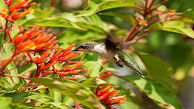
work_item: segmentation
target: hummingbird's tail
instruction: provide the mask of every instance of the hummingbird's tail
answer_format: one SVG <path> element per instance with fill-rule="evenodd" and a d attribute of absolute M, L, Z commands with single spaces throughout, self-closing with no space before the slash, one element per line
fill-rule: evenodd
<path fill-rule="evenodd" d="M 134 68 L 135 69 L 131 68 L 138 73 L 141 77 L 145 78 L 144 74 L 139 70 L 138 70 Z"/>

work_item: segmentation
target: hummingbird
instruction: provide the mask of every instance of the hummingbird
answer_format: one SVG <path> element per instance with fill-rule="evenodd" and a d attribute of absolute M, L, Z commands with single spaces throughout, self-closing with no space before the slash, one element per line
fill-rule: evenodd
<path fill-rule="evenodd" d="M 130 55 L 128 55 L 124 49 L 124 45 L 121 43 L 121 39 L 120 39 L 109 34 L 108 33 L 106 40 L 105 38 L 105 42 L 101 43 L 93 41 L 87 41 L 80 44 L 74 49 L 71 51 L 78 51 L 91 52 L 99 54 L 101 56 L 109 61 L 113 62 L 119 67 L 123 67 L 123 65 L 124 65 L 130 68 L 136 72 L 141 76 L 145 78 L 144 74 L 141 71 L 138 65 Z"/>

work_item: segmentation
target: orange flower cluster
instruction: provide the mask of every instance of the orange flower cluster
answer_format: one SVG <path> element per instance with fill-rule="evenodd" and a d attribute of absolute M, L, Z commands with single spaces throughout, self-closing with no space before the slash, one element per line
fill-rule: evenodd
<path fill-rule="evenodd" d="M 85 68 L 77 69 L 79 67 L 85 63 L 81 62 L 77 62 L 67 61 L 70 59 L 78 55 L 79 53 L 80 52 L 72 53 L 71 51 L 74 46 L 75 45 L 71 45 L 71 46 L 64 50 L 61 48 L 60 47 L 57 51 L 57 46 L 52 52 L 50 49 L 43 53 L 41 57 L 35 57 L 33 60 L 29 53 L 28 54 L 28 55 L 32 61 L 34 63 L 39 66 L 39 70 L 44 72 L 43 73 L 41 76 L 47 75 L 50 74 L 57 74 L 57 75 L 62 77 L 66 79 L 76 79 L 73 77 L 65 77 L 63 76 L 72 75 L 78 75 L 79 73 L 79 72 L 87 70 Z M 62 69 L 57 70 L 54 65 L 59 62 L 65 62 L 70 65 L 60 68 Z M 44 71 L 47 70 L 51 67 L 52 67 L 52 70 L 48 71 Z M 37 73 L 35 77 L 40 76 Z"/>
<path fill-rule="evenodd" d="M 122 100 L 126 100 L 127 99 L 125 95 L 121 96 L 117 96 L 120 91 L 118 90 L 109 91 L 111 88 L 111 86 L 104 86 L 102 87 L 97 87 L 96 90 L 95 94 L 97 97 L 101 102 L 101 103 L 105 105 L 107 109 L 115 109 L 117 108 L 113 108 L 112 105 L 121 104 L 126 102 Z"/>
<path fill-rule="evenodd" d="M 30 30 L 26 32 L 24 32 L 21 28 L 20 26 L 20 28 L 21 34 L 17 35 L 13 41 L 13 42 L 15 45 L 15 52 L 13 53 L 18 54 L 22 52 L 31 51 L 36 52 L 45 51 L 49 49 L 55 45 L 55 44 L 59 42 L 56 39 L 56 37 L 51 35 L 52 34 L 45 35 L 41 35 L 41 31 L 39 30 L 38 30 L 40 26 L 41 25 L 37 25 L 35 26 Z"/>
<path fill-rule="evenodd" d="M 33 9 L 31 8 L 29 8 L 28 7 L 32 6 L 36 4 L 35 2 L 28 4 L 28 2 L 27 4 L 28 0 L 24 0 L 23 2 L 19 3 L 15 2 L 17 3 L 13 3 L 13 5 L 10 4 L 12 4 L 12 0 L 4 0 L 5 4 L 7 4 L 9 9 L 10 10 L 5 9 L 5 8 L 0 11 L 0 15 L 6 19 L 8 21 L 13 22 L 18 19 L 20 19 L 27 15 L 28 14 L 32 13 L 33 11 Z M 22 12 L 21 13 L 22 10 L 26 9 L 27 7 L 28 9 Z M 20 13 L 18 13 L 19 11 L 20 11 Z"/>
<path fill-rule="evenodd" d="M 101 72 L 105 75 L 103 75 L 98 78 L 102 79 L 106 79 L 112 76 L 114 74 L 110 72 Z"/>

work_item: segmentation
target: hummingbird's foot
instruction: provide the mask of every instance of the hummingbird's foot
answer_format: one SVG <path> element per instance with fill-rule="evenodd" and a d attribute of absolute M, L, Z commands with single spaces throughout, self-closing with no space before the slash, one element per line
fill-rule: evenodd
<path fill-rule="evenodd" d="M 118 62 L 116 62 L 116 65 L 119 67 L 125 67 L 122 65 Z"/>

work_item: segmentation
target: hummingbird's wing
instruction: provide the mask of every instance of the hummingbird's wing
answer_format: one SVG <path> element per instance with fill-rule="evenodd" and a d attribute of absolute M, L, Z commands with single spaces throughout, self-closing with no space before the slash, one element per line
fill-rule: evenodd
<path fill-rule="evenodd" d="M 118 51 L 117 53 L 119 57 L 125 65 L 135 71 L 140 75 L 143 77 L 145 77 L 141 70 L 140 69 L 138 65 L 131 56 L 126 53 L 126 52 L 122 50 L 123 51 Z"/>
<path fill-rule="evenodd" d="M 111 34 L 108 34 L 105 41 L 105 45 L 108 50 L 116 50 L 114 49 L 122 50 L 123 48 L 121 41 L 122 43 L 122 39 L 115 36 Z"/>
<path fill-rule="evenodd" d="M 122 63 L 123 63 L 128 67 L 135 71 L 140 75 L 143 77 L 145 77 L 141 71 L 138 65 L 137 64 L 130 55 L 129 55 L 123 50 L 124 46 L 124 44 L 122 44 L 122 39 L 110 34 L 108 34 L 106 39 L 105 41 L 105 45 L 108 50 L 111 50 L 115 52 L 116 53 L 115 58 L 117 66 L 118 66 L 122 67 Z"/>

